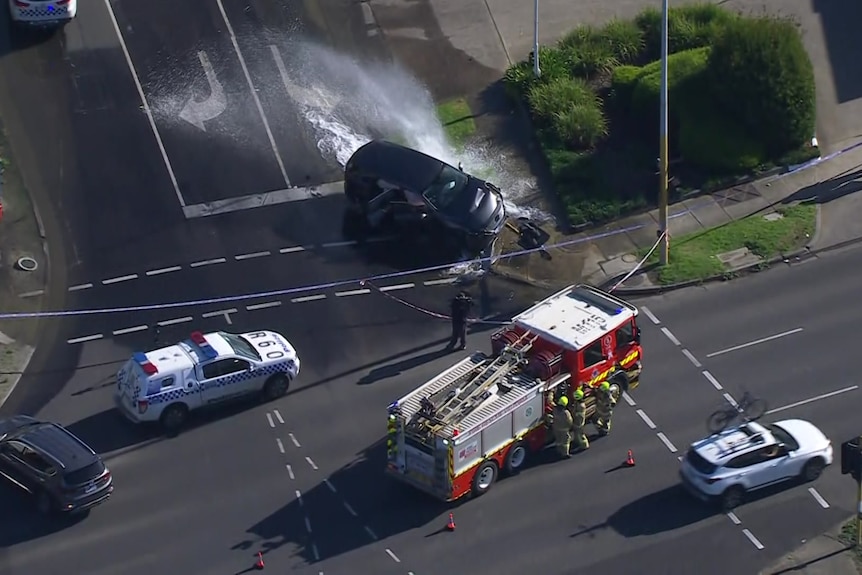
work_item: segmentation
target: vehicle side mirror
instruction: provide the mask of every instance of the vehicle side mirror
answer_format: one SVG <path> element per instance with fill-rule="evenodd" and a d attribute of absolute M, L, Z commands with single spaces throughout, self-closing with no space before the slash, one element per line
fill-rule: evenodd
<path fill-rule="evenodd" d="M 458 169 L 463 172 L 463 166 L 462 162 L 459 162 L 458 165 Z"/>

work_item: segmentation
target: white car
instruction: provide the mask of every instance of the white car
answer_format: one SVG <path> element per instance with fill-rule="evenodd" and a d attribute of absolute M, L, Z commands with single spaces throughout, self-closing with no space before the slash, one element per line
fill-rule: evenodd
<path fill-rule="evenodd" d="M 70 21 L 75 17 L 77 10 L 77 0 L 8 0 L 11 18 L 14 23 L 27 26 L 46 27 L 60 26 Z"/>
<path fill-rule="evenodd" d="M 831 442 L 817 427 L 807 421 L 793 419 L 770 423 L 749 422 L 693 443 L 683 459 L 679 473 L 684 487 L 695 496 L 705 501 L 719 501 L 725 510 L 730 510 L 742 503 L 747 493 L 795 478 L 810 481 L 817 479 L 825 468 L 833 463 L 833 450 Z"/>

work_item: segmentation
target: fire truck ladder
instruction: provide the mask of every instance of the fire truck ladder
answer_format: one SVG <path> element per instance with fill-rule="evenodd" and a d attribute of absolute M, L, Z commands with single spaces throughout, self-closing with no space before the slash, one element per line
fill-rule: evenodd
<path fill-rule="evenodd" d="M 435 406 L 429 398 L 422 398 L 422 408 L 419 413 L 428 420 L 427 431 L 434 433 L 449 424 L 455 415 L 467 413 L 487 398 L 490 393 L 490 388 L 498 383 L 513 371 L 522 366 L 526 360 L 525 355 L 538 337 L 527 332 L 519 337 L 516 341 L 504 348 L 498 357 L 489 363 L 478 369 L 478 373 L 472 376 L 467 383 L 450 390 L 441 404 Z"/>

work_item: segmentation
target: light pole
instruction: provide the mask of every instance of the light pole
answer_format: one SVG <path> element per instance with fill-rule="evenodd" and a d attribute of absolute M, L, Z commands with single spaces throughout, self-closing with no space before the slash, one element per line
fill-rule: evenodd
<path fill-rule="evenodd" d="M 668 0 L 662 0 L 661 66 L 660 111 L 660 147 L 659 170 L 659 221 L 661 237 L 660 242 L 660 265 L 667 265 L 669 253 L 668 222 L 668 144 L 667 140 L 668 122 L 667 116 L 668 112 Z"/>
<path fill-rule="evenodd" d="M 533 54 L 533 66 L 534 74 L 537 78 L 540 77 L 541 73 L 539 62 L 539 0 L 534 0 L 534 31 Z"/>

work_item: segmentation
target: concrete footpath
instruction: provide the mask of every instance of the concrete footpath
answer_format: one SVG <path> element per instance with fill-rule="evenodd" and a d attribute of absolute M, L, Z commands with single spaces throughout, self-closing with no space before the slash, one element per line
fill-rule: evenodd
<path fill-rule="evenodd" d="M 804 575 L 859 575 L 862 571 L 859 564 L 854 557 L 852 547 L 839 538 L 844 521 L 826 533 L 804 543 L 798 548 L 780 559 L 776 563 L 761 571 L 759 575 L 783 575 L 787 574 Z"/>

